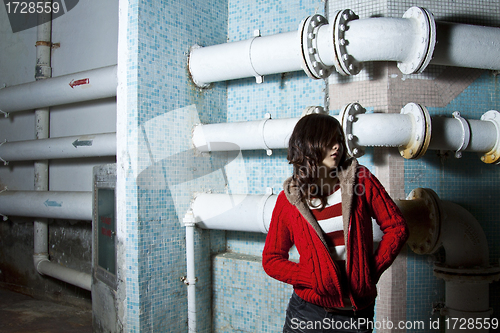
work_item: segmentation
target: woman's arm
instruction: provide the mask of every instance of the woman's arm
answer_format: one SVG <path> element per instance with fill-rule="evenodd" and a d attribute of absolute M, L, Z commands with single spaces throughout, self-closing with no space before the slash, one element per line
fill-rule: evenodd
<path fill-rule="evenodd" d="M 365 191 L 368 207 L 370 207 L 372 217 L 376 220 L 379 225 L 381 230 L 384 234 L 374 255 L 374 277 L 377 282 L 381 274 L 390 266 L 397 256 L 406 242 L 409 236 L 409 231 L 405 220 L 399 209 L 376 177 L 370 173 L 368 177 L 364 178 Z"/>
<path fill-rule="evenodd" d="M 286 221 L 290 215 L 286 210 L 292 208 L 282 191 L 279 196 L 272 215 L 272 218 L 263 253 L 262 265 L 268 275 L 282 282 L 296 286 L 308 288 L 312 288 L 311 273 L 300 264 L 289 260 L 289 250 L 294 245 L 292 232 L 290 226 L 290 221 Z"/>

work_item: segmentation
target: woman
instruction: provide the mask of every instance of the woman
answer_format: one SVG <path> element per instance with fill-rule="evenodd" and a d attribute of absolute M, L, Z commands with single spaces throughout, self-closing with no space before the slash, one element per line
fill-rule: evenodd
<path fill-rule="evenodd" d="M 284 189 L 277 199 L 263 253 L 263 266 L 267 274 L 278 280 L 292 285 L 294 290 L 287 309 L 283 332 L 371 332 L 373 327 L 374 305 L 377 292 L 376 284 L 383 272 L 390 266 L 408 238 L 408 230 L 403 216 L 375 176 L 353 158 L 347 160 L 342 127 L 335 118 L 327 115 L 313 114 L 300 118 L 289 140 L 288 159 L 293 166 L 293 175 L 284 182 Z M 372 218 L 376 220 L 384 234 L 377 250 L 373 245 Z M 301 256 L 298 263 L 289 260 L 289 250 L 294 244 Z"/>

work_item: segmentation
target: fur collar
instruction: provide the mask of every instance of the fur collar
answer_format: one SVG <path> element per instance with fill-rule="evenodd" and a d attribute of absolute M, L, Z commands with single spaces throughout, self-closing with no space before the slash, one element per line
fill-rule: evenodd
<path fill-rule="evenodd" d="M 338 173 L 339 182 L 341 191 L 342 208 L 344 235 L 345 243 L 347 246 L 347 240 L 351 211 L 353 200 L 354 189 L 356 178 L 356 174 L 358 163 L 355 158 L 349 158 L 344 164 Z M 300 199 L 298 186 L 291 176 L 284 183 L 283 187 L 286 196 L 289 202 L 296 207 L 301 214 L 313 228 L 316 232 L 325 246 L 328 248 L 323 232 L 317 221 L 305 201 Z"/>

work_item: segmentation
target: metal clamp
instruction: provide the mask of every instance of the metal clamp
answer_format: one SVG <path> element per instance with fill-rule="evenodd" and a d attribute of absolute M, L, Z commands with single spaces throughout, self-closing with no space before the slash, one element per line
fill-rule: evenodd
<path fill-rule="evenodd" d="M 352 156 L 357 158 L 363 156 L 365 153 L 364 147 L 357 145 L 357 139 L 352 130 L 352 123 L 356 121 L 356 115 L 363 114 L 367 111 L 358 103 L 350 103 L 343 108 L 340 113 L 339 117 L 340 122 L 344 130 L 345 136 L 345 144 L 347 151 L 348 155 Z"/>
<path fill-rule="evenodd" d="M 456 111 L 452 114 L 455 119 L 456 119 L 460 121 L 462 128 L 462 143 L 460 147 L 456 150 L 455 155 L 456 158 L 461 158 L 462 156 L 462 151 L 463 151 L 468 147 L 470 140 L 471 133 L 469 124 L 468 124 L 467 120 L 461 117 L 460 112 Z"/>
<path fill-rule="evenodd" d="M 256 218 L 263 223 L 259 224 L 259 226 L 262 233 L 267 233 L 268 231 L 268 226 L 270 225 L 266 225 L 265 216 L 265 207 L 269 198 L 273 195 L 273 189 L 269 187 L 266 188 L 266 193 L 260 200 L 256 211 L 257 215 Z"/>
<path fill-rule="evenodd" d="M 300 38 L 302 53 L 302 68 L 310 78 L 317 79 L 326 78 L 332 73 L 332 68 L 323 64 L 323 63 L 319 57 L 317 45 L 317 41 L 318 31 L 321 26 L 328 24 L 327 19 L 319 14 L 315 14 L 302 20 L 299 26 Z"/>
<path fill-rule="evenodd" d="M 272 150 L 267 144 L 265 140 L 264 129 L 267 121 L 271 119 L 271 115 L 270 113 L 266 113 L 265 115 L 265 119 L 259 123 L 259 131 L 261 134 L 263 144 L 265 149 L 268 156 L 271 156 L 273 152 L 272 151 Z"/>
<path fill-rule="evenodd" d="M 7 118 L 9 117 L 10 113 L 0 110 L 0 113 L 4 114 L 4 117 Z"/>
<path fill-rule="evenodd" d="M 426 152 L 429 146 L 431 137 L 431 120 L 429 112 L 424 106 L 414 103 L 409 103 L 401 110 L 401 114 L 407 114 L 412 116 L 413 127 L 411 139 L 405 146 L 399 146 L 400 155 L 406 159 L 417 159 L 423 156 Z"/>
<path fill-rule="evenodd" d="M 492 164 L 500 164 L 500 113 L 495 110 L 490 110 L 481 116 L 481 120 L 485 121 L 489 121 L 493 123 L 495 127 L 497 132 L 497 136 L 495 144 L 493 148 L 488 152 L 481 157 L 481 161 L 485 163 Z"/>
<path fill-rule="evenodd" d="M 1 161 L 3 162 L 5 166 L 9 164 L 9 162 L 5 160 L 0 157 L 0 161 Z M 5 139 L 3 143 L 2 141 L 0 144 L 0 147 L 8 141 Z M 1 190 L 0 193 L 2 192 Z"/>
<path fill-rule="evenodd" d="M 1 215 L 3 219 L 3 221 L 7 221 L 8 219 L 8 217 L 7 216 L 0 213 L 0 217 Z M 7 191 L 8 189 L 7 185 L 4 189 L 0 190 L 0 194 Z"/>
<path fill-rule="evenodd" d="M 306 107 L 301 116 L 302 117 L 312 114 L 328 114 L 328 112 L 321 106 L 308 106 L 310 107 Z"/>
<path fill-rule="evenodd" d="M 403 74 L 414 74 L 423 72 L 431 60 L 434 50 L 436 42 L 436 26 L 435 21 L 431 13 L 426 9 L 418 7 L 412 7 L 404 13 L 403 18 L 416 20 L 418 28 L 418 36 L 416 36 L 413 49 L 410 58 L 398 63 L 397 66 Z"/>
<path fill-rule="evenodd" d="M 337 60 L 335 65 L 337 72 L 344 76 L 351 75 L 355 75 L 359 73 L 362 67 L 361 63 L 348 54 L 346 48 L 348 42 L 345 38 L 345 32 L 347 29 L 347 22 L 360 18 L 351 9 L 347 9 L 342 11 L 338 11 L 335 15 L 334 24 L 333 38 L 335 49 L 335 56 Z"/>

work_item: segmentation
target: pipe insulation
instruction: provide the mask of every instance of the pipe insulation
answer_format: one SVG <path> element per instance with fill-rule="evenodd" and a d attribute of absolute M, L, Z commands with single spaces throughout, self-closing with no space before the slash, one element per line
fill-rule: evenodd
<path fill-rule="evenodd" d="M 354 75 L 360 72 L 362 62 L 370 61 L 397 61 L 399 70 L 404 74 L 420 73 L 431 63 L 441 65 L 500 70 L 500 60 L 496 55 L 500 46 L 500 28 L 440 22 L 436 22 L 430 12 L 421 7 L 410 7 L 401 18 L 373 18 L 361 19 L 349 9 L 336 12 L 329 23 L 322 15 L 309 16 L 302 20 L 297 31 L 217 45 L 204 47 L 196 45 L 191 49 L 189 56 L 189 71 L 195 84 L 201 87 L 207 87 L 209 83 L 255 76 L 261 83 L 263 75 L 303 70 L 313 79 L 327 78 L 333 70 L 343 75 Z"/>
<path fill-rule="evenodd" d="M 101 68 L 42 80 L 13 86 L 0 89 L 0 110 L 7 113 L 72 103 L 87 101 L 116 96 L 117 82 L 117 65 Z"/>
<path fill-rule="evenodd" d="M 15 161 L 24 161 L 46 159 L 80 158 L 89 157 L 112 156 L 116 155 L 116 133 L 105 133 L 99 134 L 77 136 L 53 138 L 49 138 L 34 140 L 7 142 L 0 145 L 0 158 L 6 162 Z"/>
<path fill-rule="evenodd" d="M 7 216 L 17 216 L 45 218 L 83 220 L 92 221 L 92 192 L 40 191 L 12 191 L 8 190 L 0 193 L 0 213 Z"/>

